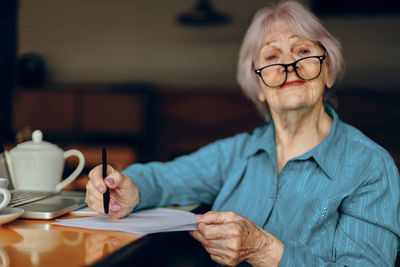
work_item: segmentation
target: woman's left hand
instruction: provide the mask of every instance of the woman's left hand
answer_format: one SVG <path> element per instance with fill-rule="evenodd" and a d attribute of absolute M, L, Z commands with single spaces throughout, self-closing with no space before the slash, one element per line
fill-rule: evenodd
<path fill-rule="evenodd" d="M 278 266 L 283 252 L 284 244 L 275 237 L 263 229 L 254 224 L 252 221 L 233 212 L 219 212 L 211 211 L 201 215 L 195 215 L 198 222 L 198 230 L 191 232 L 191 235 L 203 245 L 210 255 L 212 260 L 223 265 L 234 266 L 241 262 L 246 261 L 254 266 Z"/>

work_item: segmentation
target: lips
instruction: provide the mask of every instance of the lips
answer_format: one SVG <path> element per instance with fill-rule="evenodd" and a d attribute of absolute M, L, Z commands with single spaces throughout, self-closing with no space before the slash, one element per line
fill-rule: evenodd
<path fill-rule="evenodd" d="M 286 81 L 281 87 L 281 88 L 295 86 L 299 86 L 304 84 L 304 81 L 302 80 L 294 80 L 292 81 Z"/>

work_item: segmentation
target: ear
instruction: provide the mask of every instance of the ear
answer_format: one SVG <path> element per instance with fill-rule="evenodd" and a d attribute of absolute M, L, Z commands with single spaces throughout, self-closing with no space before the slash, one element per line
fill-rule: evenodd
<path fill-rule="evenodd" d="M 261 102 L 266 102 L 266 98 L 263 91 L 260 89 L 260 91 L 258 93 L 258 97 Z"/>
<path fill-rule="evenodd" d="M 331 88 L 334 84 L 334 81 L 332 76 L 329 71 L 328 66 L 329 65 L 325 64 L 325 68 L 323 68 L 323 72 L 325 80 L 325 84 L 327 88 Z"/>

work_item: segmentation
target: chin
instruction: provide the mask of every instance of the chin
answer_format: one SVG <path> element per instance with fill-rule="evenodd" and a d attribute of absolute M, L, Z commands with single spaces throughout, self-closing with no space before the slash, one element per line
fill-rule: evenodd
<path fill-rule="evenodd" d="M 310 105 L 309 100 L 307 102 L 307 99 L 304 99 L 304 96 L 292 96 L 294 95 L 286 97 L 281 103 L 281 107 L 284 109 L 288 109 L 290 110 L 293 109 L 301 109 L 306 107 Z"/>
<path fill-rule="evenodd" d="M 295 86 L 283 88 L 279 90 L 272 91 L 270 96 L 268 99 L 271 101 L 267 101 L 270 107 L 275 106 L 277 110 L 286 111 L 302 110 L 310 108 L 316 105 L 322 96 L 322 93 L 316 90 L 312 90 L 309 86 L 303 86 Z"/>

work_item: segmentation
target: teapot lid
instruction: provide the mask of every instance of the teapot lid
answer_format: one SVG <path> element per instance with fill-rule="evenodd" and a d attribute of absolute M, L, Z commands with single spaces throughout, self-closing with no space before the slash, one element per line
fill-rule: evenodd
<path fill-rule="evenodd" d="M 38 130 L 35 130 L 32 134 L 32 141 L 23 142 L 23 143 L 17 145 L 15 149 L 20 150 L 33 150 L 38 151 L 42 150 L 51 151 L 56 150 L 60 150 L 60 148 L 56 145 L 46 141 L 43 141 L 43 135 L 42 131 Z"/>

